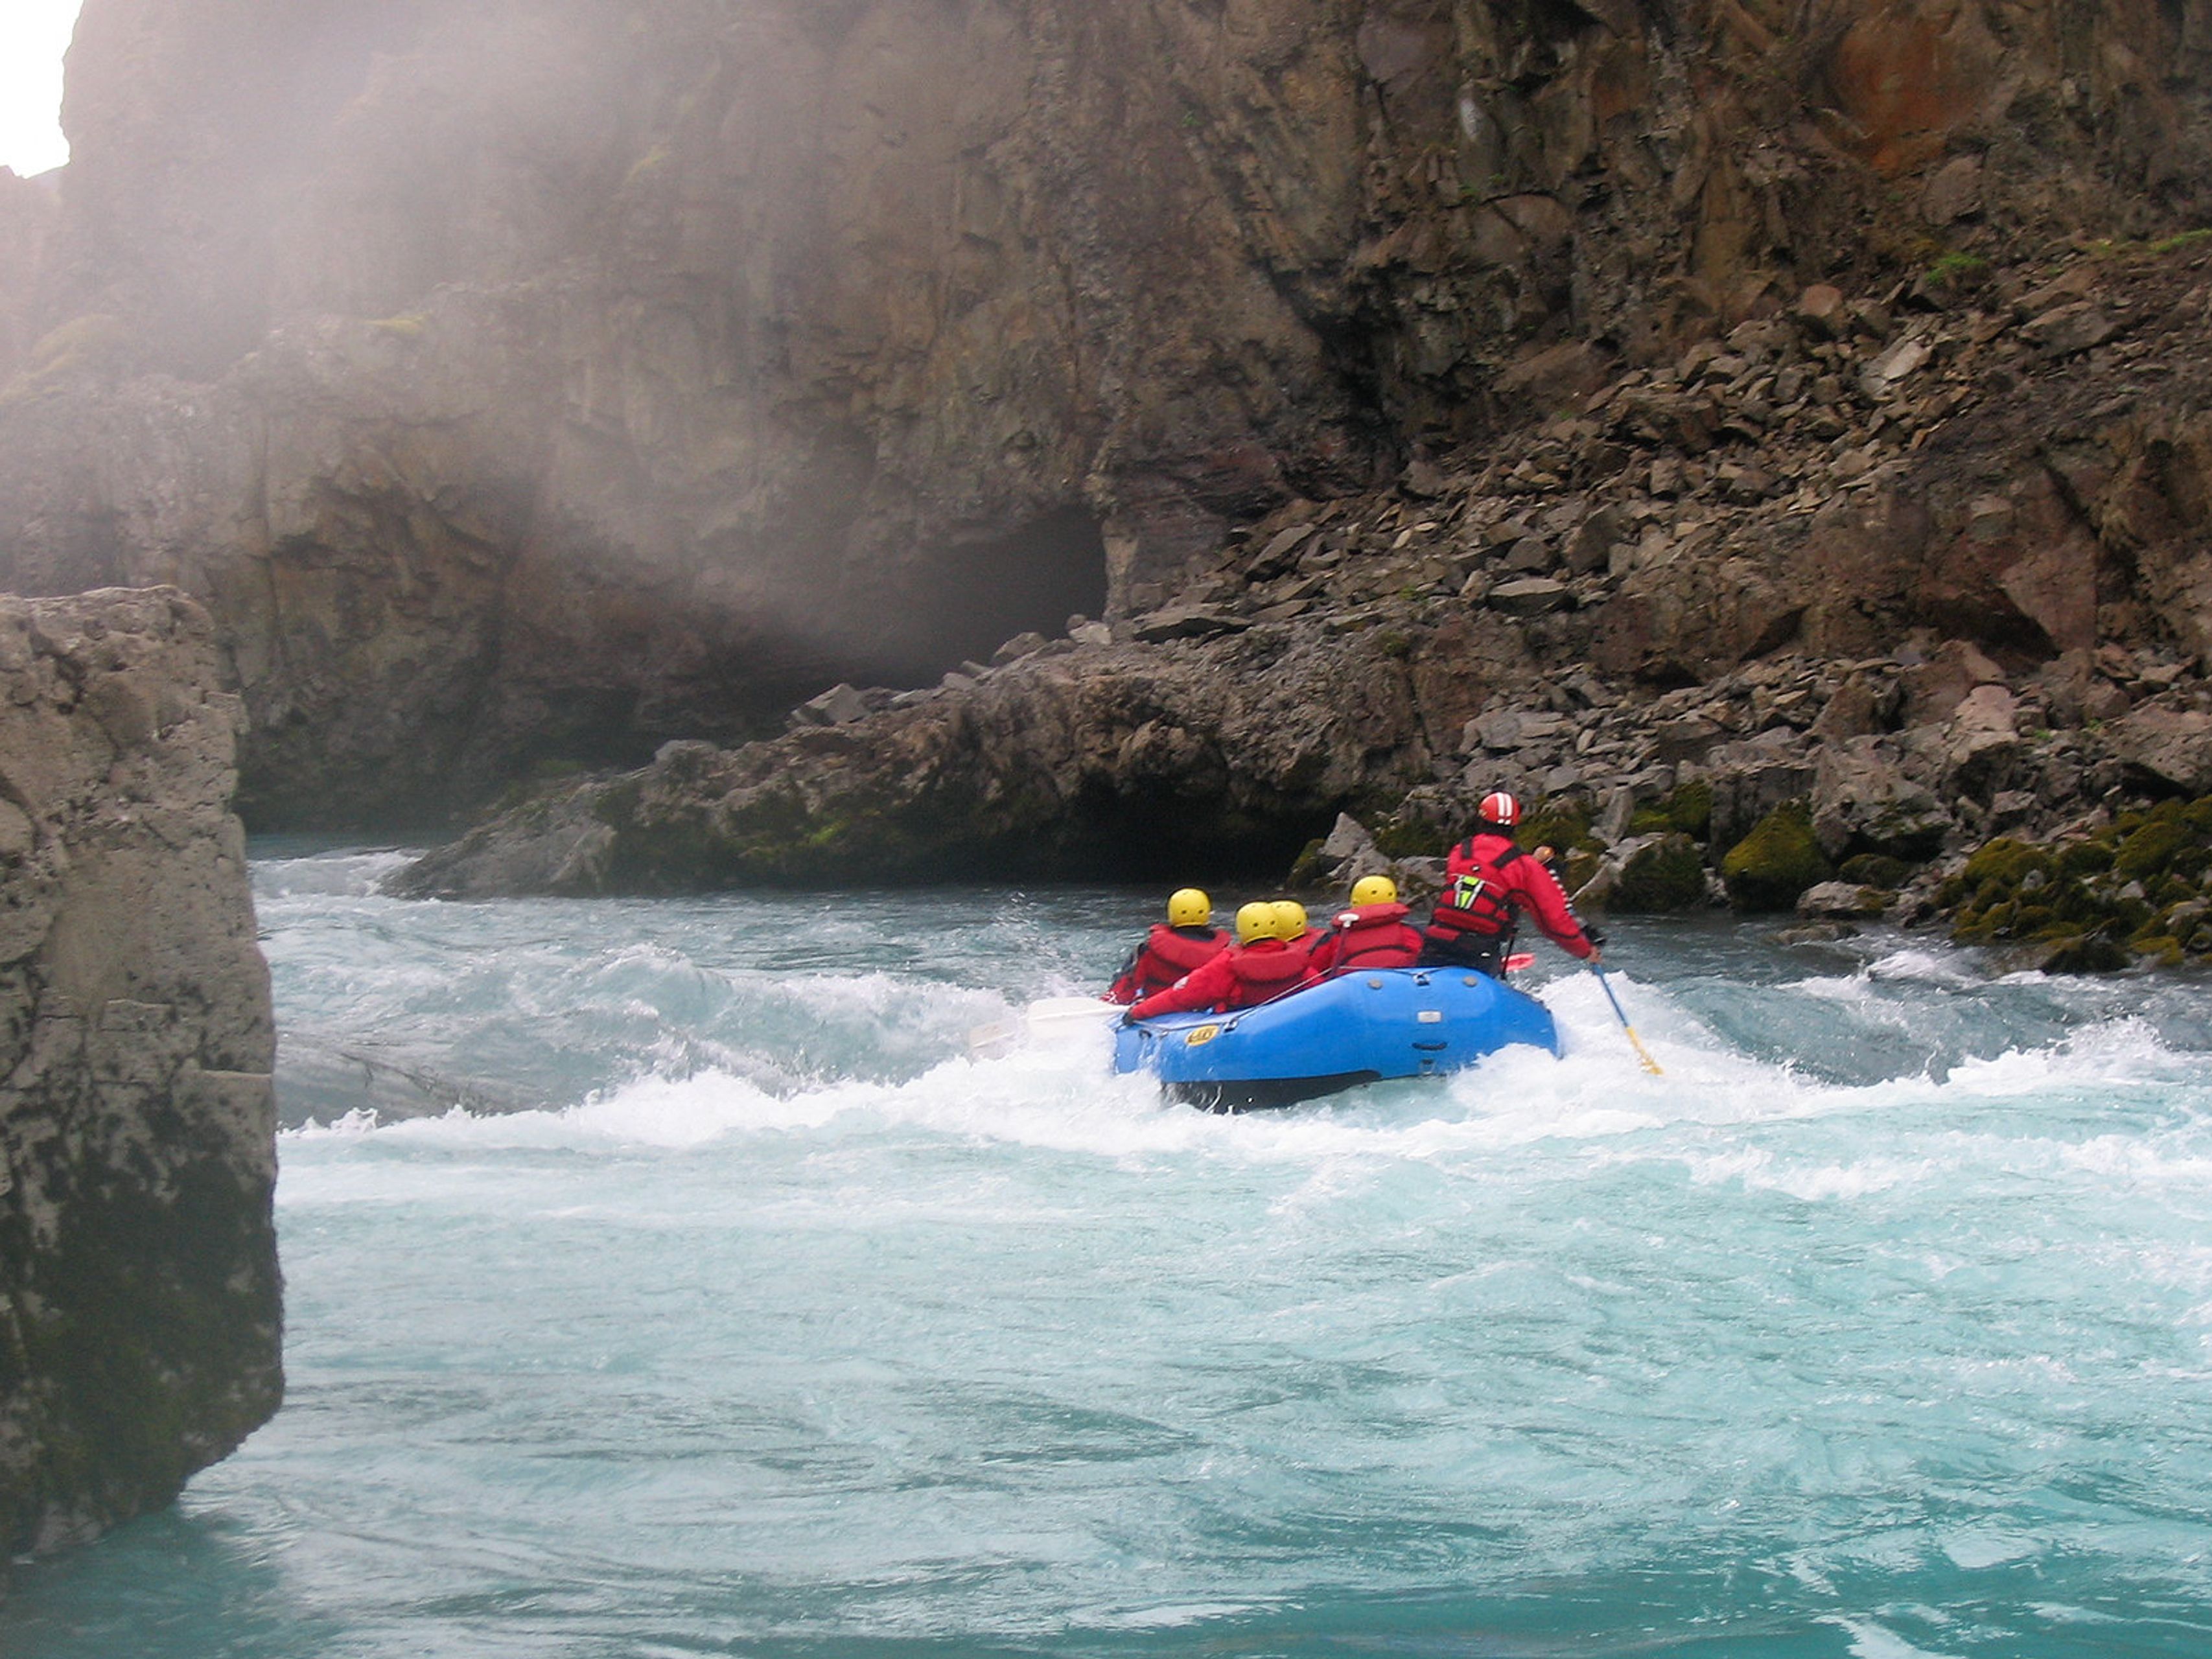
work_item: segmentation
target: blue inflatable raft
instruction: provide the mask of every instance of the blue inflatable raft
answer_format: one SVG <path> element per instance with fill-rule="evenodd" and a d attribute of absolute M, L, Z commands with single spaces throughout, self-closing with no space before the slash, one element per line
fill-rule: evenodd
<path fill-rule="evenodd" d="M 1486 975 L 1461 968 L 1355 970 L 1259 1006 L 1233 1012 L 1167 1014 L 1116 1028 L 1116 1073 L 1151 1072 L 1176 1099 L 1222 1112 L 1285 1105 L 1368 1082 L 1449 1073 L 1469 1066 L 1500 1048 L 1521 1043 L 1560 1052 L 1556 1024 L 1542 1003 Z"/>

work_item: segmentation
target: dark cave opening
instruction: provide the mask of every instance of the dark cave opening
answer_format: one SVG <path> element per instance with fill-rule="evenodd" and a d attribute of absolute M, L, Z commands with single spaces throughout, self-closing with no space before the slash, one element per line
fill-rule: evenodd
<path fill-rule="evenodd" d="M 886 586 L 875 642 L 852 664 L 848 677 L 894 685 L 926 685 L 967 659 L 987 662 L 1000 644 L 1026 631 L 1059 638 L 1073 614 L 1097 617 L 1107 604 L 1107 580 L 1103 532 L 1097 518 L 1081 508 L 1066 508 L 1048 514 L 1001 537 L 943 543 L 918 551 L 907 581 Z"/>

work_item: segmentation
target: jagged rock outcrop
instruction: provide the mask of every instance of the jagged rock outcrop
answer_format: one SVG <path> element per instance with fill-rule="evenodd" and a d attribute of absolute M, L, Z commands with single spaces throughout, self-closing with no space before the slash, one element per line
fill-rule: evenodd
<path fill-rule="evenodd" d="M 1989 264 L 2044 258 L 2057 237 L 2145 240 L 2203 222 L 2208 205 L 2208 0 L 2102 9 L 2058 0 L 1374 0 L 968 1 L 928 8 L 865 0 L 513 0 L 458 9 L 419 0 L 88 0 L 71 67 L 72 161 L 33 302 L 36 367 L 0 397 L 0 560 L 18 587 L 172 580 L 208 599 L 236 656 L 249 708 L 248 799 L 269 821 L 416 813 L 541 761 L 638 758 L 670 737 L 730 740 L 838 678 L 910 683 L 1070 611 L 1147 612 L 1285 501 L 1334 499 L 1401 475 L 1416 492 L 1540 418 L 1509 482 L 1548 504 L 1640 466 L 1650 498 L 1796 512 L 1808 521 L 1737 569 L 1674 516 L 1545 532 L 1571 568 L 1514 571 L 1490 589 L 1498 611 L 1545 619 L 1580 605 L 1577 578 L 1635 552 L 1599 645 L 1613 674 L 1706 676 L 1801 633 L 1818 650 L 1885 650 L 1900 609 L 1972 616 L 1992 587 L 2021 640 L 2157 644 L 2150 617 L 2110 616 L 2079 579 L 2092 542 L 2201 614 L 2203 577 L 2136 505 L 2163 501 L 2162 458 L 2202 436 L 2154 387 L 2132 414 L 2083 407 L 2039 471 L 1978 476 L 2004 417 L 2000 395 L 1948 486 L 1916 497 L 1889 464 L 1941 462 L 1925 384 L 1959 374 L 1905 303 L 1971 301 Z M 2121 349 L 2142 319 L 2079 293 L 2020 319 L 2022 362 Z M 1833 503 L 1761 454 L 1778 422 L 1826 430 L 1861 489 Z M 1758 330 L 1818 332 L 1786 363 Z M 1958 587 L 1913 574 L 1931 546 Z"/>
<path fill-rule="evenodd" d="M 73 1544 L 173 1498 L 189 1474 L 226 1455 L 276 1409 L 282 1393 L 280 1291 L 271 1206 L 275 1174 L 270 988 L 256 940 L 240 826 L 230 811 L 240 715 L 205 611 L 175 591 L 140 591 L 0 603 L 0 1544 L 9 1556 Z"/>
<path fill-rule="evenodd" d="M 1334 636 L 1276 625 L 1161 647 L 1060 644 L 877 714 L 729 751 L 696 742 L 671 744 L 642 772 L 558 787 L 412 867 L 397 890 L 453 896 L 514 891 L 602 893 L 724 885 L 1023 878 L 1086 870 L 1137 878 L 1261 860 L 1287 866 L 1311 823 L 1346 800 L 1395 800 L 1431 772 L 1404 634 L 1380 626 Z"/>
<path fill-rule="evenodd" d="M 9 386 L 27 364 L 34 337 L 35 295 L 48 243 L 58 214 L 57 184 L 50 176 L 27 180 L 0 167 L 0 386 Z"/>

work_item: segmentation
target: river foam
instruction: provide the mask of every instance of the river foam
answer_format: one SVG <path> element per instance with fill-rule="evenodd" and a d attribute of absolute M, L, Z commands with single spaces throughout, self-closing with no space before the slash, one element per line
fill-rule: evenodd
<path fill-rule="evenodd" d="M 963 1655 L 1370 1654 L 2061 1656 L 2212 1651 L 2212 1109 L 2202 986 L 2003 981 L 1917 940 L 1784 952 L 1748 929 L 1622 924 L 1613 983 L 1664 1073 L 1644 1073 L 1595 981 L 1547 956 L 1534 980 L 1565 1032 L 1565 1058 L 1512 1050 L 1451 1079 L 1376 1086 L 1284 1112 L 1210 1116 L 1105 1070 L 1104 1037 L 974 1047 L 1030 999 L 1102 982 L 1152 904 L 1118 892 L 844 896 L 811 953 L 781 899 L 403 906 L 374 894 L 381 856 L 262 860 L 257 872 L 286 1039 L 279 1219 L 290 1293 L 290 1403 L 273 1425 L 163 1516 L 30 1578 L 0 1620 L 0 1646 L 42 1656 L 757 1655 L 782 1659 Z"/>

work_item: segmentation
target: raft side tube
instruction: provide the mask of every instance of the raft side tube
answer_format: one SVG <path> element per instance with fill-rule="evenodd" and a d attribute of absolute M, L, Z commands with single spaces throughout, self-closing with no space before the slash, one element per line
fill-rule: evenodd
<path fill-rule="evenodd" d="M 1505 1045 L 1523 1044 L 1560 1052 L 1556 1024 L 1542 1003 L 1480 972 L 1455 967 L 1360 970 L 1335 977 L 1257 1007 L 1228 1013 L 1177 1013 L 1124 1026 L 1116 1032 L 1115 1071 L 1153 1073 L 1175 1097 L 1218 1109 L 1290 1103 L 1369 1081 L 1445 1074 L 1465 1068 Z"/>

